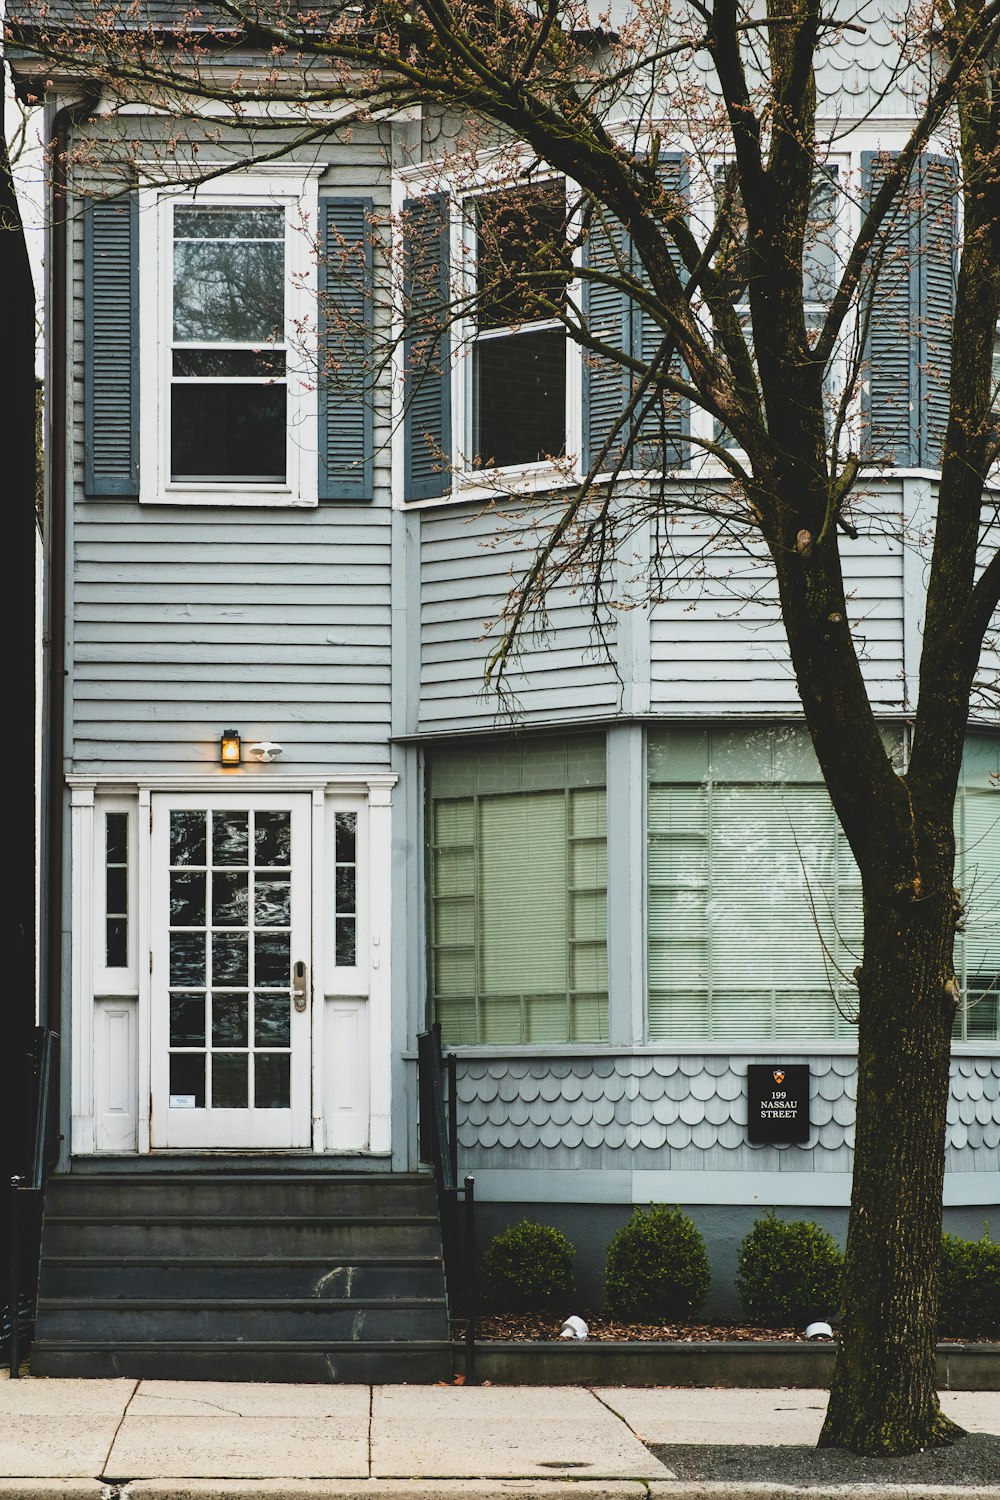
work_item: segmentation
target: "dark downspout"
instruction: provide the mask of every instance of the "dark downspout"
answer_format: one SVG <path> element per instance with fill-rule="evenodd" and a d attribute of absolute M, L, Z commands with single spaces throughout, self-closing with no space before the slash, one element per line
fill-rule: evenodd
<path fill-rule="evenodd" d="M 68 215 L 68 142 L 70 127 L 93 114 L 99 101 L 99 92 L 88 88 L 81 99 L 60 109 L 54 117 L 52 131 L 51 315 L 47 321 L 50 402 L 47 417 L 47 435 L 51 454 L 46 522 L 47 607 L 43 628 L 48 657 L 44 683 L 47 708 L 46 731 L 43 742 L 44 765 L 41 848 L 44 852 L 43 933 L 41 948 L 40 1024 L 62 1033 L 63 905 L 65 851 L 64 785 L 66 661 L 66 514 L 69 472 L 66 436 L 68 409 L 66 364 L 69 345 L 67 283 L 69 226 Z"/>

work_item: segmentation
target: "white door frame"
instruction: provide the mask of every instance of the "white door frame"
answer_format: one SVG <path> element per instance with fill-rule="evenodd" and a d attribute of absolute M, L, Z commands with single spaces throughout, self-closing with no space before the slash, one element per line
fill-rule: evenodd
<path fill-rule="evenodd" d="M 135 1049 L 131 1088 L 135 1093 L 134 1151 L 146 1155 L 151 1149 L 150 1114 L 152 1048 L 150 955 L 152 938 L 151 888 L 153 873 L 150 831 L 152 798 L 158 793 L 269 797 L 308 792 L 312 802 L 311 870 L 313 895 L 312 966 L 312 1149 L 318 1153 L 345 1148 L 385 1156 L 391 1151 L 391 798 L 397 775 L 388 772 L 316 779 L 276 775 L 260 766 L 189 776 L 151 776 L 128 782 L 120 776 L 68 776 L 71 799 L 72 857 L 71 1140 L 73 1154 L 91 1154 L 102 1149 L 94 1124 L 102 1082 L 94 1076 L 98 1005 L 111 1001 L 132 1008 L 136 1024 L 128 1029 Z M 367 1146 L 336 1147 L 328 1130 L 330 1070 L 326 1065 L 324 1037 L 328 1003 L 356 999 L 368 1022 L 364 1030 L 369 1121 Z M 358 961 L 353 971 L 339 971 L 327 962 L 329 942 L 329 808 L 354 805 L 364 811 L 366 866 L 360 869 Z M 104 808 L 132 808 L 130 859 L 134 865 L 134 910 L 130 911 L 130 969 L 112 973 L 103 968 L 99 888 L 102 875 L 99 827 Z M 119 1155 L 131 1148 L 120 1143 L 114 1148 Z"/>

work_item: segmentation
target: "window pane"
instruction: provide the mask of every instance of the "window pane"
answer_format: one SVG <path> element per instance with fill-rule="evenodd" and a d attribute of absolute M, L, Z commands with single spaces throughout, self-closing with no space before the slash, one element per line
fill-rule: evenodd
<path fill-rule="evenodd" d="M 257 1109 L 290 1108 L 290 1056 L 286 1053 L 255 1053 L 254 1058 L 255 1086 L 254 1104 Z"/>
<path fill-rule="evenodd" d="M 173 384 L 171 391 L 171 479 L 182 481 L 237 479 L 283 482 L 286 476 L 286 390 L 283 384 L 265 385 Z"/>
<path fill-rule="evenodd" d="M 205 1065 L 206 1055 L 202 1053 L 172 1053 L 170 1059 L 169 1084 L 170 1101 L 182 1099 L 191 1102 L 181 1107 L 205 1108 Z"/>
<path fill-rule="evenodd" d="M 203 378 L 208 377 L 255 379 L 283 379 L 287 369 L 284 351 L 229 349 L 196 349 L 184 348 L 173 351 L 172 372 L 175 377 Z"/>
<path fill-rule="evenodd" d="M 237 1053 L 212 1053 L 212 1108 L 223 1108 L 246 1109 L 248 1101 L 247 1079 L 249 1060 L 247 1052 Z"/>
<path fill-rule="evenodd" d="M 480 328 L 507 327 L 518 323 L 552 317 L 565 300 L 566 284 L 573 276 L 572 259 L 567 245 L 565 189 L 561 181 L 483 195 L 476 200 L 477 258 L 477 323 Z"/>
<path fill-rule="evenodd" d="M 284 218 L 282 210 L 232 209 L 207 211 L 177 208 L 174 220 L 173 278 L 173 339 L 188 342 L 262 342 L 284 336 Z"/>
<path fill-rule="evenodd" d="M 564 454 L 566 386 L 565 334 L 559 330 L 531 331 L 477 341 L 474 352 L 474 446 L 476 463 L 481 466 L 502 466 L 535 462 Z"/>

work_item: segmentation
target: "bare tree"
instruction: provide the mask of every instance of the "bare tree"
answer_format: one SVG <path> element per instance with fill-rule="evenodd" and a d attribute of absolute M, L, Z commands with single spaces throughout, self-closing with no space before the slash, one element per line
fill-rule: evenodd
<path fill-rule="evenodd" d="M 508 156 L 516 180 L 553 172 L 570 183 L 563 224 L 536 225 L 531 255 L 516 246 L 517 214 L 480 227 L 508 281 L 416 300 L 424 326 L 422 357 L 432 356 L 443 321 L 466 315 L 473 299 L 514 299 L 513 319 L 545 315 L 581 346 L 592 377 L 623 371 L 622 400 L 577 481 L 567 458 L 559 514 L 512 593 L 489 671 L 501 680 L 519 636 L 557 577 L 594 577 L 599 595 L 611 592 L 608 562 L 642 507 L 659 517 L 698 513 L 709 549 L 738 540 L 765 557 L 774 577 L 801 704 L 828 790 L 862 875 L 865 955 L 857 970 L 859 1071 L 856 1164 L 846 1264 L 843 1334 L 822 1442 L 868 1452 L 907 1452 L 952 1440 L 957 1430 L 941 1413 L 935 1391 L 934 1344 L 951 1029 L 960 997 L 953 952 L 964 900 L 956 886 L 953 814 L 974 675 L 1000 593 L 1000 556 L 982 501 L 994 450 L 992 350 L 1000 302 L 1000 0 L 942 0 L 880 17 L 881 89 L 906 99 L 912 130 L 895 152 L 874 161 L 868 182 L 840 185 L 861 200 L 853 239 L 817 298 L 808 249 L 819 217 L 817 186 L 840 129 L 837 96 L 821 81 L 829 52 L 864 38 L 865 17 L 819 0 L 687 0 L 668 8 L 638 0 L 617 22 L 587 15 L 575 0 L 419 0 L 302 10 L 291 4 L 217 0 L 213 16 L 163 14 L 138 3 L 119 10 L 41 7 L 8 23 L 43 68 L 100 85 L 104 115 L 139 98 L 186 121 L 186 150 L 224 129 L 234 166 L 416 106 L 464 122 L 440 167 L 453 180 L 486 143 Z M 945 373 L 937 512 L 927 590 L 920 682 L 905 773 L 892 765 L 865 685 L 841 562 L 856 527 L 860 473 L 889 459 L 889 444 L 861 446 L 856 410 L 877 325 L 879 289 L 900 270 L 898 226 L 915 205 L 950 216 L 957 195 L 964 225 L 952 329 L 939 328 L 930 342 Z M 708 414 L 700 436 L 684 436 L 718 467 L 694 480 L 670 472 L 675 413 L 683 403 Z M 624 347 L 595 312 L 602 287 L 624 293 L 649 335 Z M 678 151 L 713 185 L 711 210 L 699 219 L 681 178 L 663 168 Z M 955 159 L 939 178 L 926 163 L 932 145 Z M 120 160 L 127 163 L 137 119 L 123 116 Z M 654 592 L 668 583 L 673 563 L 664 550 Z M 576 238 L 583 266 L 564 254 Z"/>

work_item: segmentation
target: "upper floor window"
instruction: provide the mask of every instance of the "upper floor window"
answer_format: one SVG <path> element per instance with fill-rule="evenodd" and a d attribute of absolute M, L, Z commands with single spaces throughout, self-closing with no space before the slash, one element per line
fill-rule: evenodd
<path fill-rule="evenodd" d="M 172 482 L 213 483 L 228 481 L 285 485 L 287 477 L 287 352 L 285 342 L 285 209 L 259 205 L 206 206 L 198 204 L 173 206 L 169 475 Z"/>
<path fill-rule="evenodd" d="M 572 272 L 567 244 L 565 186 L 559 181 L 483 194 L 473 199 L 472 216 L 475 244 L 475 300 L 472 369 L 472 452 L 475 467 L 507 467 L 539 463 L 566 453 L 566 333 L 559 316 L 565 302 L 567 281 Z"/>
<path fill-rule="evenodd" d="M 304 168 L 270 168 L 267 173 L 249 172 L 186 192 L 151 187 L 140 191 L 139 235 L 140 345 L 142 403 L 140 421 L 140 499 L 163 504 L 315 505 L 318 495 L 317 234 L 318 202 L 312 177 Z"/>

